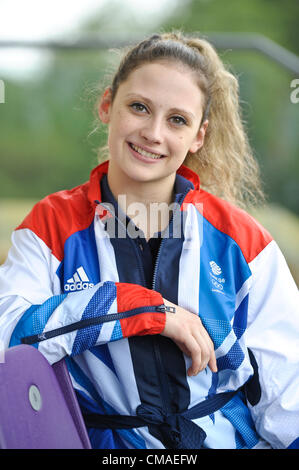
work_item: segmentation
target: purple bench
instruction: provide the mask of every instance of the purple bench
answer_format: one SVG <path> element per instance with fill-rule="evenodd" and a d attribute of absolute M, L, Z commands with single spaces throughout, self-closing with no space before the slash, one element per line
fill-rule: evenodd
<path fill-rule="evenodd" d="M 0 448 L 5 449 L 90 449 L 91 447 L 86 429 L 65 362 L 62 360 L 51 366 L 46 359 L 34 346 L 20 345 L 5 350 L 4 361 L 0 363 Z"/>

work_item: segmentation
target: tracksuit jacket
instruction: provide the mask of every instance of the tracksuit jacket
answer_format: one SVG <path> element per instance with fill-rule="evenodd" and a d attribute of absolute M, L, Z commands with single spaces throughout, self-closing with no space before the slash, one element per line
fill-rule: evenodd
<path fill-rule="evenodd" d="M 148 242 L 138 236 L 128 235 L 128 219 L 119 211 L 107 184 L 108 160 L 92 170 L 89 181 L 71 190 L 64 190 L 48 196 L 38 203 L 12 235 L 12 245 L 6 261 L 0 268 L 0 339 L 6 348 L 22 343 L 32 344 L 43 354 L 51 364 L 65 358 L 74 388 L 87 423 L 89 435 L 94 448 L 279 448 L 299 448 L 299 328 L 298 291 L 279 248 L 267 231 L 245 212 L 201 189 L 198 176 L 184 165 L 178 169 L 175 185 L 175 200 L 177 204 L 167 229 Z M 218 372 L 213 374 L 208 367 L 196 376 L 187 376 L 190 359 L 168 338 L 161 335 L 165 325 L 165 309 L 163 297 L 200 317 L 214 343 Z"/>

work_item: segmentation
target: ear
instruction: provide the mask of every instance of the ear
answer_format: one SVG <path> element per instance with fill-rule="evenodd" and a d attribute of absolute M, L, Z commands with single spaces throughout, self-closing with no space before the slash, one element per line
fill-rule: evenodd
<path fill-rule="evenodd" d="M 110 113 L 112 101 L 112 96 L 111 89 L 109 86 L 104 92 L 100 100 L 98 108 L 98 112 L 100 120 L 105 124 L 108 124 L 110 120 Z"/>
<path fill-rule="evenodd" d="M 203 124 L 201 126 L 194 140 L 194 141 L 189 150 L 190 153 L 194 153 L 200 149 L 203 145 L 204 143 L 204 139 L 205 135 L 209 122 L 208 120 L 205 120 Z"/>

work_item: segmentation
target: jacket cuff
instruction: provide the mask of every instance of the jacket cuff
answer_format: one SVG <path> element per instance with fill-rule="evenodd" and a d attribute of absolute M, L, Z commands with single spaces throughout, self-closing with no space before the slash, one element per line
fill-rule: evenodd
<path fill-rule="evenodd" d="M 146 307 L 158 307 L 164 304 L 162 295 L 156 291 L 135 284 L 123 283 L 115 283 L 117 291 L 117 301 L 118 313 L 125 311 L 132 310 L 136 308 L 144 308 L 144 312 L 131 317 L 120 320 L 122 331 L 124 337 L 134 336 L 159 334 L 164 330 L 166 319 L 165 312 L 158 311 L 152 312 L 153 311 L 146 312 Z"/>

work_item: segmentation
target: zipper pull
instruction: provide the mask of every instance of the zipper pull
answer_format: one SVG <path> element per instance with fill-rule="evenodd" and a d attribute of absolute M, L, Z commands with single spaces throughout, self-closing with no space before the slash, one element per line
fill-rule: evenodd
<path fill-rule="evenodd" d="M 165 313 L 168 312 L 172 313 L 176 313 L 176 308 L 171 306 L 160 305 L 162 306 L 156 306 L 156 311 Z"/>

